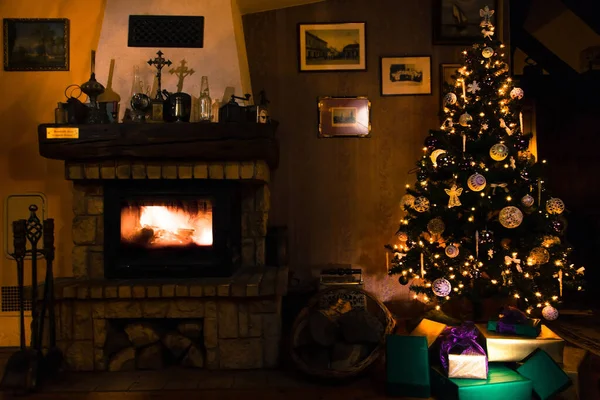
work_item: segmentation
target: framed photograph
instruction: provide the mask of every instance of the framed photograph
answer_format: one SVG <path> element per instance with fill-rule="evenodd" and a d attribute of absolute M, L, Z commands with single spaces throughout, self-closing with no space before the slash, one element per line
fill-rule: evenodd
<path fill-rule="evenodd" d="M 318 97 L 318 137 L 369 137 L 371 129 L 370 118 L 370 112 L 371 102 L 365 97 Z"/>
<path fill-rule="evenodd" d="M 366 61 L 365 22 L 357 23 L 315 24 L 299 24 L 299 71 L 366 71 Z"/>
<path fill-rule="evenodd" d="M 4 70 L 9 71 L 69 71 L 69 19 L 4 19 L 3 31 L 4 35 Z"/>
<path fill-rule="evenodd" d="M 443 99 L 446 93 L 450 90 L 456 86 L 456 80 L 454 77 L 458 76 L 457 70 L 463 66 L 460 64 L 440 64 L 440 101 L 443 105 Z"/>
<path fill-rule="evenodd" d="M 431 56 L 426 56 L 394 57 L 380 57 L 381 93 L 382 96 L 416 95 L 428 95 L 432 93 L 431 80 Z"/>
<path fill-rule="evenodd" d="M 501 27 L 497 23 L 499 15 L 498 0 L 432 0 L 433 20 L 433 34 L 434 44 L 471 44 L 481 38 L 480 15 L 480 10 L 487 6 L 495 12 L 490 21 L 496 26 L 496 35 Z"/>

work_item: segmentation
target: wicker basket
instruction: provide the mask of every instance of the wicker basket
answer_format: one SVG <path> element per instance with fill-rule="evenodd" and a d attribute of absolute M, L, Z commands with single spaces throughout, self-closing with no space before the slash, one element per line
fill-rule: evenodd
<path fill-rule="evenodd" d="M 362 289 L 350 287 L 332 287 L 321 291 L 311 298 L 307 306 L 301 310 L 294 322 L 292 329 L 291 348 L 290 350 L 292 359 L 298 369 L 305 373 L 315 377 L 326 378 L 344 379 L 356 376 L 364 372 L 381 355 L 385 348 L 385 340 L 387 335 L 392 333 L 395 327 L 395 321 L 392 315 L 385 305 L 378 300 L 372 295 Z M 345 299 L 357 296 L 364 296 L 366 300 L 366 310 L 377 318 L 382 324 L 384 328 L 383 334 L 373 350 L 368 356 L 348 369 L 341 370 L 331 369 L 315 369 L 308 366 L 300 356 L 296 350 L 299 346 L 299 337 L 303 330 L 307 329 L 308 317 L 312 311 L 322 309 L 323 303 L 322 299 L 326 298 L 330 301 L 337 298 Z"/>

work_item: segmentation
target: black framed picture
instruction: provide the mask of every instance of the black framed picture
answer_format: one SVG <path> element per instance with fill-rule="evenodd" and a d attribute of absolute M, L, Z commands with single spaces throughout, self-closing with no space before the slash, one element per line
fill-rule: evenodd
<path fill-rule="evenodd" d="M 318 97 L 318 137 L 322 138 L 333 137 L 369 137 L 371 130 L 370 116 L 371 102 L 365 97 L 360 96 L 358 97 Z"/>
<path fill-rule="evenodd" d="M 69 71 L 69 19 L 44 19 L 35 18 L 31 19 L 4 19 L 3 29 L 4 35 L 4 70 L 9 71 Z"/>
<path fill-rule="evenodd" d="M 299 24 L 299 68 L 300 72 L 315 71 L 366 71 L 366 49 L 365 34 L 366 24 L 363 22 L 342 23 Z"/>
<path fill-rule="evenodd" d="M 431 78 L 431 56 L 382 56 L 380 59 L 380 79 L 381 96 L 420 95 L 428 95 L 432 93 Z"/>
<path fill-rule="evenodd" d="M 495 11 L 490 20 L 492 24 L 496 26 L 496 35 L 498 27 L 497 22 L 499 15 L 498 4 L 498 0 L 432 0 L 433 28 L 433 38 L 434 44 L 471 44 L 482 37 L 480 24 L 481 20 L 480 11 L 486 6 Z"/>

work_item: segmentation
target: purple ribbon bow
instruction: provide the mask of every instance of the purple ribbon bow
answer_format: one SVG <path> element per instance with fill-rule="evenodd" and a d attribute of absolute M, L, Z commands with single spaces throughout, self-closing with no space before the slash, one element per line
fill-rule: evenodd
<path fill-rule="evenodd" d="M 446 329 L 443 335 L 443 339 L 440 346 L 440 360 L 443 367 L 448 371 L 448 355 L 451 353 L 465 355 L 487 355 L 481 345 L 477 342 L 478 334 L 477 328 L 471 323 L 464 323 L 463 325 L 456 327 L 450 327 Z"/>
<path fill-rule="evenodd" d="M 529 319 L 526 314 L 517 308 L 511 306 L 507 306 L 504 310 L 501 317 L 497 323 L 497 332 L 504 333 L 516 333 L 516 326 L 519 324 L 529 324 Z"/>

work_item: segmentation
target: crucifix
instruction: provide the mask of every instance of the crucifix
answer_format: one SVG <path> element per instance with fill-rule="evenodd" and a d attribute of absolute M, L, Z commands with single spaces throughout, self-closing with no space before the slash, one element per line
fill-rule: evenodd
<path fill-rule="evenodd" d="M 168 70 L 170 74 L 175 74 L 178 78 L 177 88 L 177 92 L 182 92 L 184 79 L 188 76 L 192 75 L 195 71 L 192 69 L 188 69 L 186 66 L 187 62 L 185 60 L 181 60 L 181 64 L 176 68 Z"/>
<path fill-rule="evenodd" d="M 156 73 L 157 81 L 157 92 L 154 100 L 163 100 L 162 94 L 161 83 L 161 70 L 165 65 L 169 66 L 172 64 L 171 60 L 166 60 L 163 56 L 162 58 L 163 54 L 160 50 L 156 53 L 158 57 L 151 59 L 147 62 L 150 66 L 154 65 L 157 69 L 157 75 Z"/>

